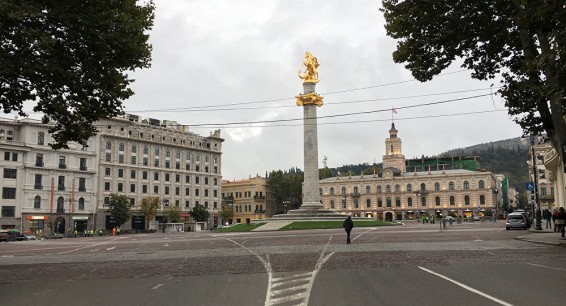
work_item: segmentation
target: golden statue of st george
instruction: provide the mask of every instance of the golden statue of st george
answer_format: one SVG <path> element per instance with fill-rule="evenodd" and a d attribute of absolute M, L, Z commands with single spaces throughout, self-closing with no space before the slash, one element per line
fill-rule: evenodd
<path fill-rule="evenodd" d="M 299 69 L 299 78 L 303 79 L 305 83 L 315 83 L 315 84 L 319 82 L 318 77 L 318 73 L 317 69 L 319 65 L 317 58 L 312 55 L 308 50 L 305 55 L 305 59 L 302 64 L 306 67 L 305 73 L 301 75 L 301 69 Z M 298 106 L 309 105 L 315 105 L 319 107 L 323 105 L 323 97 L 313 92 L 307 94 L 303 94 L 296 96 L 296 103 Z"/>

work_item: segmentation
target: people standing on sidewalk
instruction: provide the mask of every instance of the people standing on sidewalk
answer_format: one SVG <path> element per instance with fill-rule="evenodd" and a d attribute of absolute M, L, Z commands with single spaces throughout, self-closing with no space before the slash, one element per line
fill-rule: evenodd
<path fill-rule="evenodd" d="M 561 235 L 561 237 L 565 237 L 565 233 L 566 217 L 566 213 L 564 209 L 564 207 L 560 207 L 556 216 L 555 224 L 555 228 L 558 224 Z"/>
<path fill-rule="evenodd" d="M 551 224 L 552 215 L 549 209 L 545 209 L 543 212 L 543 218 L 547 221 L 545 222 L 546 226 L 546 230 L 547 229 L 550 227 L 552 230 L 552 222 Z"/>
<path fill-rule="evenodd" d="M 552 213 L 552 218 L 554 225 L 554 231 L 557 232 L 558 232 L 558 227 L 556 225 L 556 218 L 558 211 L 558 210 L 559 209 L 555 208 Z"/>
<path fill-rule="evenodd" d="M 347 244 L 349 244 L 351 243 L 350 236 L 351 231 L 354 226 L 353 222 L 351 218 L 351 216 L 348 216 L 343 223 L 343 226 L 347 234 Z"/>

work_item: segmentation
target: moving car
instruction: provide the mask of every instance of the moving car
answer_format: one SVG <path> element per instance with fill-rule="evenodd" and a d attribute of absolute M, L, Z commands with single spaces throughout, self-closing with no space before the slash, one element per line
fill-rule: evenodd
<path fill-rule="evenodd" d="M 523 214 L 519 212 L 513 212 L 508 215 L 506 221 L 506 230 L 508 230 L 512 228 L 517 228 L 528 229 L 529 227 L 529 223 L 527 217 Z"/>

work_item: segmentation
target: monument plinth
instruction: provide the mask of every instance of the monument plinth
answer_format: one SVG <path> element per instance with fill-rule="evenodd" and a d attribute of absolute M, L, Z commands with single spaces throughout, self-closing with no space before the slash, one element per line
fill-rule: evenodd
<path fill-rule="evenodd" d="M 303 106 L 304 122 L 304 172 L 303 195 L 303 202 L 299 209 L 291 210 L 286 214 L 274 215 L 274 219 L 318 218 L 343 218 L 347 215 L 338 213 L 333 209 L 327 209 L 320 203 L 319 182 L 318 153 L 317 118 L 317 107 L 323 106 L 323 97 L 315 93 L 315 87 L 318 82 L 318 74 L 317 69 L 319 65 L 316 57 L 307 51 L 303 63 L 306 69 L 303 75 L 299 68 L 299 77 L 304 80 L 303 87 L 303 93 L 295 97 L 298 106 Z"/>

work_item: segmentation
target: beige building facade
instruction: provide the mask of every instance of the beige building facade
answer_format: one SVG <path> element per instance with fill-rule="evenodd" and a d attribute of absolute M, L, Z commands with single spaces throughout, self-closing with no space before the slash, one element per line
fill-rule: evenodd
<path fill-rule="evenodd" d="M 455 214 L 464 218 L 470 218 L 474 216 L 483 216 L 489 209 L 496 215 L 497 193 L 497 180 L 491 172 L 478 170 L 476 158 L 468 159 L 457 157 L 440 159 L 406 160 L 402 152 L 400 139 L 393 124 L 385 143 L 386 151 L 383 157 L 383 169 L 382 173 L 340 176 L 320 180 L 320 190 L 321 200 L 325 208 L 329 208 L 355 216 L 368 217 L 380 220 L 408 220 L 420 218 L 424 215 L 437 217 Z"/>
<path fill-rule="evenodd" d="M 232 210 L 233 212 L 233 217 L 227 220 L 223 220 L 224 224 L 249 223 L 255 220 L 270 218 L 275 214 L 283 212 L 283 207 L 279 207 L 270 189 L 267 185 L 267 179 L 257 176 L 252 178 L 239 180 L 222 180 L 222 206 Z"/>

